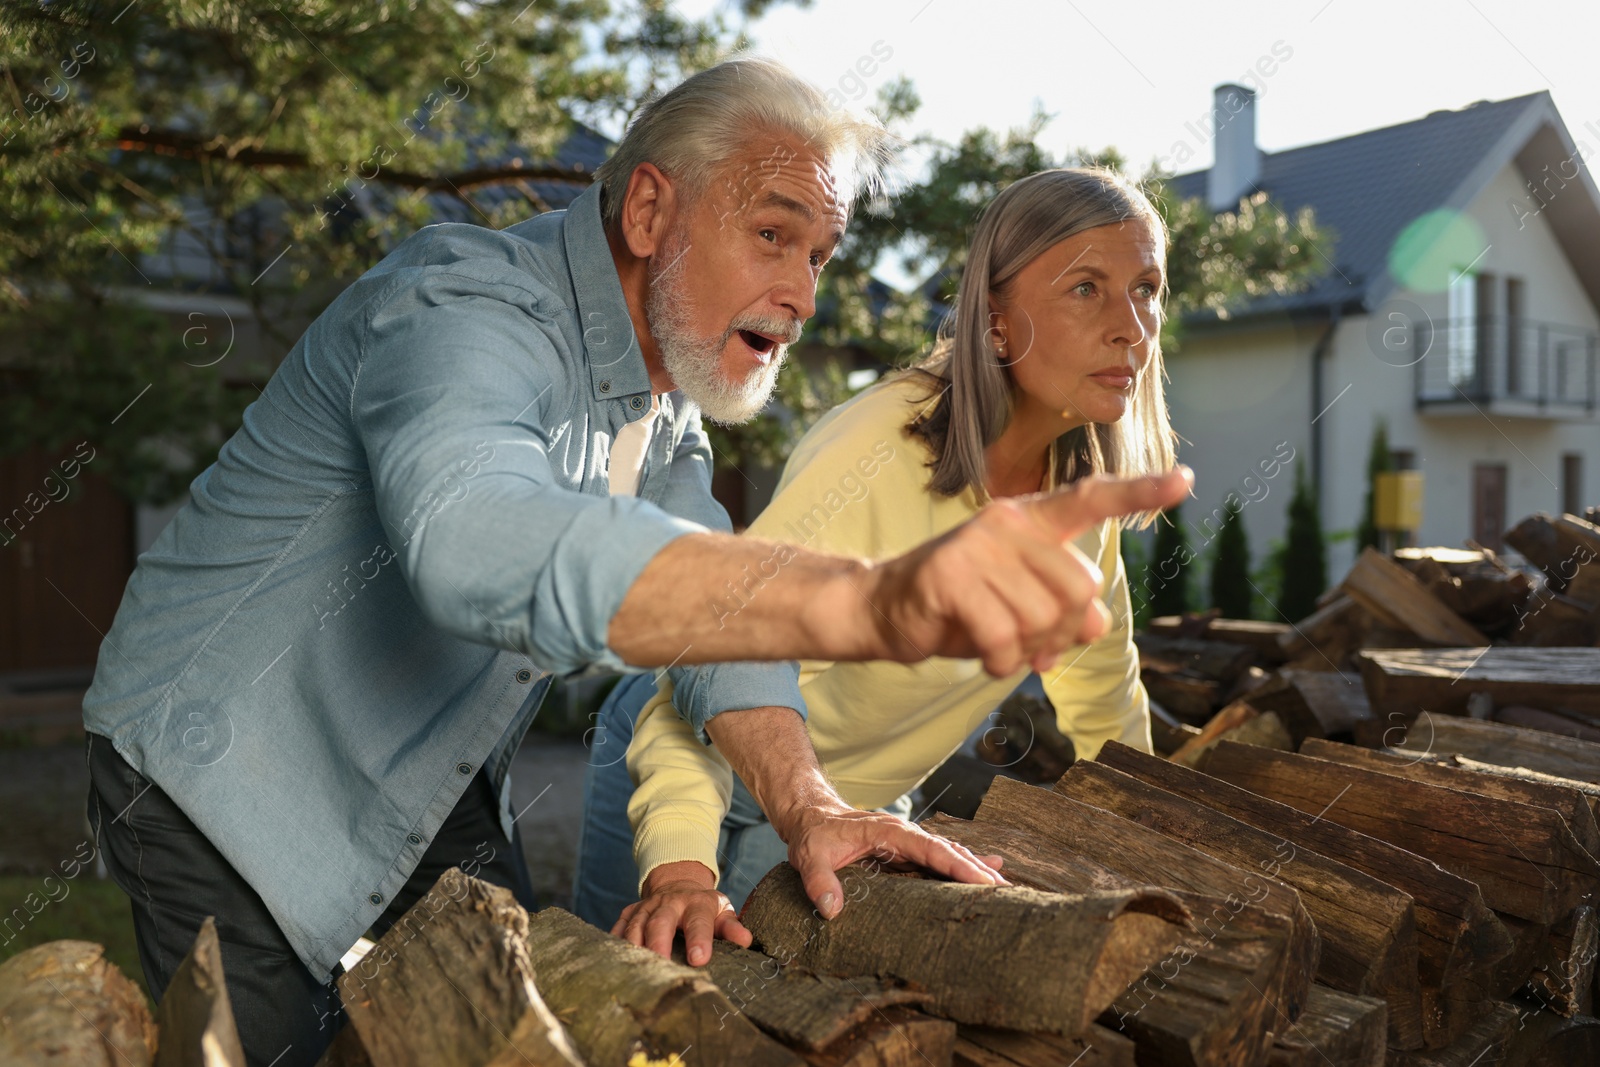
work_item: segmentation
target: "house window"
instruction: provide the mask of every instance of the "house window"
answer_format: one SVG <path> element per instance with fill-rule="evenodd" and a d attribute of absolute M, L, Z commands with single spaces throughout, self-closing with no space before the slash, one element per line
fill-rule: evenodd
<path fill-rule="evenodd" d="M 1521 394 L 1525 382 L 1534 377 L 1524 372 L 1524 355 L 1526 348 L 1524 337 L 1525 291 L 1524 281 L 1521 277 L 1506 277 L 1505 282 L 1506 322 L 1505 338 L 1507 394 L 1515 397 Z"/>
<path fill-rule="evenodd" d="M 1469 394 L 1478 392 L 1478 358 L 1479 354 L 1477 312 L 1478 283 L 1475 274 L 1459 273 L 1450 281 L 1447 297 L 1448 336 L 1447 357 L 1447 371 L 1450 384 Z"/>
<path fill-rule="evenodd" d="M 1562 457 L 1561 481 L 1562 511 L 1568 514 L 1583 516 L 1584 509 L 1582 475 L 1583 457 L 1578 453 L 1564 453 Z"/>
<path fill-rule="evenodd" d="M 1482 546 L 1497 551 L 1503 548 L 1502 536 L 1506 526 L 1507 503 L 1506 499 L 1507 469 L 1505 464 L 1474 464 L 1473 469 L 1473 505 L 1472 520 L 1473 540 Z"/>

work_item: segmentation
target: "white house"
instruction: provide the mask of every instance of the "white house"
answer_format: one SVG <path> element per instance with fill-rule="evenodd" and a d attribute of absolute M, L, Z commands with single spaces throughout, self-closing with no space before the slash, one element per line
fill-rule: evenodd
<path fill-rule="evenodd" d="M 1600 146 L 1600 124 L 1590 123 L 1575 142 L 1546 92 L 1431 114 L 1419 120 L 1276 153 L 1261 153 L 1254 140 L 1254 94 L 1235 85 L 1217 88 L 1217 166 L 1174 179 L 1178 192 L 1227 211 L 1258 190 L 1290 213 L 1309 205 L 1332 239 L 1315 245 L 1324 273 L 1303 293 L 1255 300 L 1228 316 L 1186 322 L 1181 348 L 1169 358 L 1171 410 L 1183 460 L 1195 468 L 1197 501 L 1184 508 L 1192 545 L 1208 539 L 1206 516 L 1233 490 L 1244 502 L 1243 517 L 1257 558 L 1284 533 L 1294 470 L 1270 462 L 1290 453 L 1308 465 L 1327 531 L 1353 530 L 1361 518 L 1370 441 L 1376 420 L 1385 419 L 1396 465 L 1422 471 L 1425 507 L 1416 543 L 1459 545 L 1465 537 L 1496 548 L 1506 527 L 1531 511 L 1575 510 L 1600 502 L 1600 417 L 1597 413 L 1597 340 L 1600 336 L 1600 195 L 1585 163 Z M 1353 559 L 1353 542 L 1345 538 L 1330 545 L 1330 580 L 1338 580 Z"/>

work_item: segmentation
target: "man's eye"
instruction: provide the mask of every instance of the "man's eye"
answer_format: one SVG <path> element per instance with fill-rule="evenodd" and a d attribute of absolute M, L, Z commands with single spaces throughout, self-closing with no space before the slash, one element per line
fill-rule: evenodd
<path fill-rule="evenodd" d="M 777 239 L 777 234 L 775 230 L 770 228 L 765 228 L 757 232 L 758 236 L 763 240 L 776 243 Z"/>
<path fill-rule="evenodd" d="M 820 269 L 826 261 L 826 257 L 821 252 L 813 252 L 810 257 L 810 263 L 812 267 Z"/>

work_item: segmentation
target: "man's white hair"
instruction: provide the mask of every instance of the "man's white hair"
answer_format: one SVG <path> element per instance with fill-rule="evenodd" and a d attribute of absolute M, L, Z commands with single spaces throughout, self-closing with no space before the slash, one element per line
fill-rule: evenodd
<path fill-rule="evenodd" d="M 877 191 L 891 153 L 891 135 L 874 119 L 831 106 L 821 91 L 772 59 L 740 56 L 696 74 L 646 105 L 610 158 L 595 173 L 603 188 L 603 216 L 608 227 L 618 221 L 630 176 L 641 163 L 655 164 L 691 200 L 707 189 L 720 165 L 751 148 L 752 137 L 763 133 L 792 134 L 830 161 L 839 197 L 847 206 L 857 195 Z"/>

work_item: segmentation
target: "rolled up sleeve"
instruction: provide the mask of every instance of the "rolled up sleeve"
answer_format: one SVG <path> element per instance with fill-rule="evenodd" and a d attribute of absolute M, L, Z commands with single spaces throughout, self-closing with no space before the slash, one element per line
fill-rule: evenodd
<path fill-rule="evenodd" d="M 559 330 L 544 311 L 548 296 L 504 281 L 505 265 L 466 263 L 403 286 L 375 307 L 366 324 L 360 367 L 350 395 L 351 415 L 367 455 L 378 510 L 412 594 L 431 623 L 458 637 L 524 653 L 547 669 L 563 674 L 593 667 L 628 668 L 606 643 L 609 624 L 633 582 L 658 551 L 677 537 L 705 528 L 639 498 L 590 496 L 559 485 L 549 456 L 555 430 L 566 417 L 578 361 L 569 357 Z"/>

